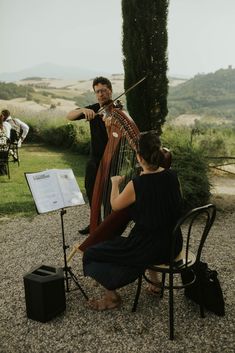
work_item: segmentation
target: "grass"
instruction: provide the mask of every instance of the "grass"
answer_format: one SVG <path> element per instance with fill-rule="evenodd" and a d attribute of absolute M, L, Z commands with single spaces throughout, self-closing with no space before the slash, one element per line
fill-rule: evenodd
<path fill-rule="evenodd" d="M 8 216 L 34 216 L 36 212 L 33 199 L 24 175 L 25 172 L 38 172 L 43 170 L 56 168 L 59 169 L 66 169 L 71 168 L 73 171 L 82 192 L 84 193 L 84 177 L 86 158 L 70 151 L 50 147 L 40 144 L 23 144 L 19 151 L 20 159 L 20 166 L 16 163 L 10 162 L 10 174 L 11 176 L 10 181 L 7 176 L 0 176 L 0 217 Z"/>

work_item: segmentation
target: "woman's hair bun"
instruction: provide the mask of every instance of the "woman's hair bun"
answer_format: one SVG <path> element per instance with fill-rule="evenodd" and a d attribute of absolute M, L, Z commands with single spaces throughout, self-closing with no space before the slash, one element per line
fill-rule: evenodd
<path fill-rule="evenodd" d="M 140 134 L 140 136 L 138 146 L 138 152 L 141 156 L 149 165 L 153 167 L 157 167 L 159 166 L 160 154 L 161 143 L 160 138 L 156 131 L 151 130 Z"/>

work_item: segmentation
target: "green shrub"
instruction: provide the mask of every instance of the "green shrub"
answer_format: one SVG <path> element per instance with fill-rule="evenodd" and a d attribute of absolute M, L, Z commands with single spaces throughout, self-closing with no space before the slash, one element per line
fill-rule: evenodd
<path fill-rule="evenodd" d="M 223 156 L 227 155 L 226 147 L 224 139 L 218 136 L 214 136 L 216 137 L 210 139 L 206 138 L 201 139 L 201 140 L 199 143 L 200 148 L 204 150 L 208 156 Z"/>
<path fill-rule="evenodd" d="M 197 150 L 188 145 L 183 146 L 177 146 L 173 151 L 173 156 L 172 167 L 177 171 L 178 175 L 181 185 L 182 193 L 184 200 L 184 205 L 186 209 L 200 206 L 207 203 L 210 197 L 210 185 L 208 177 L 208 163 L 206 159 L 203 155 L 202 150 Z"/>
<path fill-rule="evenodd" d="M 27 123 L 29 127 L 29 132 L 27 136 L 27 142 L 42 142 L 43 140 L 43 138 L 42 138 L 39 126 L 31 123 L 32 122 L 27 122 Z"/>
<path fill-rule="evenodd" d="M 61 125 L 57 125 L 52 122 L 44 120 L 45 121 L 39 120 L 36 122 L 35 120 L 34 124 L 30 123 L 29 124 L 30 129 L 27 138 L 28 141 L 33 142 L 43 142 L 47 144 L 59 147 L 67 148 L 77 153 L 85 155 L 89 154 L 90 146 L 90 138 L 89 127 L 82 122 L 79 122 L 79 124 L 72 123 L 68 123 Z"/>
<path fill-rule="evenodd" d="M 82 123 L 78 123 L 80 124 L 76 125 L 76 131 L 77 131 L 72 147 L 71 145 L 71 149 L 75 152 L 80 153 L 78 154 L 88 155 L 90 151 L 90 133 L 88 129 L 88 126 Z"/>
<path fill-rule="evenodd" d="M 44 130 L 44 133 L 43 140 L 48 143 L 48 142 L 52 145 L 59 146 L 67 148 L 70 148 L 73 144 L 76 137 L 77 132 L 75 126 L 71 124 L 67 124 L 57 127 L 50 127 L 50 126 Z"/>
<path fill-rule="evenodd" d="M 181 185 L 182 193 L 184 200 L 184 205 L 186 210 L 192 208 L 200 206 L 207 203 L 210 197 L 210 186 L 208 173 L 209 169 L 208 161 L 206 158 L 205 150 L 191 145 L 190 140 L 191 136 L 190 129 L 186 128 L 179 128 L 167 127 L 164 131 L 162 138 L 163 145 L 171 149 L 172 155 L 172 166 L 177 172 Z"/>

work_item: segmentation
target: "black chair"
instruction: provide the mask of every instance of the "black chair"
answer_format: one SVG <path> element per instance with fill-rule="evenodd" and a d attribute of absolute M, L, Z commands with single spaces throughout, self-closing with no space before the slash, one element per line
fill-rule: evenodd
<path fill-rule="evenodd" d="M 142 284 L 142 277 L 149 283 L 154 284 L 148 277 L 146 273 L 148 269 L 162 274 L 161 292 L 159 297 L 163 297 L 164 289 L 169 289 L 169 313 L 170 339 L 174 340 L 174 322 L 173 289 L 181 289 L 186 287 L 195 282 L 196 278 L 195 270 L 199 264 L 204 243 L 214 222 L 216 214 L 216 208 L 212 203 L 204 206 L 196 208 L 190 211 L 182 217 L 179 220 L 173 231 L 172 236 L 170 264 L 154 265 L 149 266 L 144 275 L 138 278 L 138 283 L 132 311 L 136 311 Z M 194 275 L 191 281 L 187 283 L 176 285 L 174 283 L 174 276 L 190 270 L 192 270 Z M 184 242 L 183 249 L 176 259 L 174 257 L 174 249 L 176 236 L 178 232 L 181 228 Z M 200 312 L 201 317 L 205 317 L 204 312 L 204 307 L 202 299 L 202 292 L 201 294 Z M 167 273 L 169 277 L 169 283 L 165 285 L 165 279 Z"/>
<path fill-rule="evenodd" d="M 10 180 L 9 158 L 10 143 L 5 143 L 7 144 L 0 144 L 0 175 L 7 175 Z"/>

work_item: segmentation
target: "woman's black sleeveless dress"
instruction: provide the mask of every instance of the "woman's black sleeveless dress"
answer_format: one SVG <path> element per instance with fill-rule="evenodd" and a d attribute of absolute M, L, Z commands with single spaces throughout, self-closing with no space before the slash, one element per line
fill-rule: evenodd
<path fill-rule="evenodd" d="M 83 261 L 84 275 L 92 277 L 107 289 L 112 290 L 119 288 L 134 281 L 146 268 L 149 264 L 157 264 L 169 262 L 169 251 L 170 237 L 173 229 L 177 221 L 181 214 L 182 201 L 179 182 L 176 174 L 173 170 L 169 169 L 158 173 L 146 174 L 136 177 L 133 181 L 136 197 L 136 201 L 131 207 L 132 218 L 135 224 L 128 237 L 118 236 L 111 240 L 107 241 L 91 246 L 84 252 Z M 182 245 L 182 237 L 179 233 L 176 246 L 176 255 L 181 251 Z"/>

